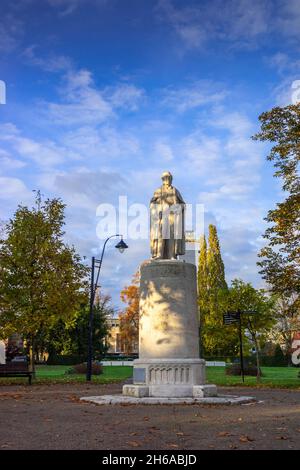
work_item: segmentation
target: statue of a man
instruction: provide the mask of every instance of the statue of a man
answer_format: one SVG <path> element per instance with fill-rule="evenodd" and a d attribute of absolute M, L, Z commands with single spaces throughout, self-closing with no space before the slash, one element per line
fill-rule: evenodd
<path fill-rule="evenodd" d="M 150 228 L 151 254 L 153 259 L 177 259 L 177 256 L 185 254 L 184 221 L 185 203 L 180 193 L 172 184 L 173 177 L 170 172 L 164 172 L 161 177 L 163 182 L 162 186 L 155 191 L 150 203 Z"/>

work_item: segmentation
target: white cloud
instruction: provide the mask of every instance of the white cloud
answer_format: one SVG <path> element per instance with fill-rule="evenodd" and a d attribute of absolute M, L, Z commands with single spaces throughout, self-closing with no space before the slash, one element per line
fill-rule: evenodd
<path fill-rule="evenodd" d="M 62 16 L 67 16 L 75 12 L 79 6 L 90 3 L 93 6 L 98 6 L 105 5 L 107 1 L 108 0 L 48 0 L 48 3 L 53 7 L 58 8 L 59 15 Z"/>
<path fill-rule="evenodd" d="M 22 22 L 10 14 L 5 14 L 1 16 L 0 31 L 0 52 L 3 54 L 10 53 L 19 45 L 20 39 L 23 33 L 23 26 Z"/>
<path fill-rule="evenodd" d="M 292 38 L 299 39 L 300 19 L 300 5 L 299 0 L 290 0 L 287 2 L 284 0 L 279 0 L 278 10 L 280 13 L 277 20 L 278 22 L 278 26 L 283 33 L 287 36 L 294 37 Z"/>
<path fill-rule="evenodd" d="M 63 100 L 62 103 L 47 103 L 47 107 L 46 112 L 55 123 L 65 126 L 70 126 L 88 124 L 99 124 L 114 116 L 111 105 L 103 98 L 102 94 L 94 85 L 92 75 L 90 71 L 84 69 L 77 71 L 69 71 L 65 76 L 63 85 L 60 90 L 61 95 Z"/>
<path fill-rule="evenodd" d="M 26 162 L 20 160 L 13 157 L 10 153 L 5 150 L 0 148 L 0 172 L 15 170 L 22 168 L 26 166 Z"/>
<path fill-rule="evenodd" d="M 21 179 L 13 177 L 0 176 L 0 219 L 5 220 L 11 217 L 13 211 L 15 211 L 18 205 L 22 204 L 26 205 L 31 203 L 33 198 L 32 196 L 32 192 L 28 190 L 25 184 Z"/>
<path fill-rule="evenodd" d="M 0 197 L 4 199 L 10 199 L 12 195 L 13 195 L 26 191 L 26 187 L 22 181 L 20 179 L 7 177 L 2 177 L 1 175 L 0 180 Z"/>
<path fill-rule="evenodd" d="M 11 123 L 8 123 L 2 126 L 2 132 L 0 135 L 0 141 L 11 147 L 12 151 L 24 160 L 24 165 L 29 161 L 33 161 L 40 167 L 47 167 L 61 164 L 66 161 L 71 160 L 76 160 L 80 159 L 80 155 L 71 149 L 69 149 L 65 146 L 59 146 L 56 142 L 49 140 L 36 140 L 22 136 L 21 132 Z"/>
<path fill-rule="evenodd" d="M 187 49 L 203 47 L 209 40 L 225 41 L 239 47 L 248 47 L 256 44 L 257 39 L 262 35 L 267 32 L 269 28 L 270 13 L 270 3 L 265 0 L 253 0 L 250 2 L 247 0 L 218 0 L 203 3 L 199 2 L 194 4 L 181 7 L 177 7 L 171 0 L 159 0 L 157 11 L 160 18 L 169 24 L 180 38 Z"/>
<path fill-rule="evenodd" d="M 23 51 L 22 56 L 25 60 L 27 64 L 39 67 L 46 71 L 51 72 L 58 72 L 62 71 L 71 70 L 72 66 L 72 62 L 70 58 L 66 56 L 62 55 L 57 55 L 53 54 L 46 57 L 39 56 L 36 54 L 36 50 L 38 47 L 35 43 L 34 45 L 29 46 Z"/>
<path fill-rule="evenodd" d="M 135 86 L 131 84 L 119 84 L 118 86 L 112 87 L 108 87 L 104 92 L 104 94 L 109 102 L 110 102 L 113 108 L 125 108 L 131 111 L 137 111 L 141 102 L 145 95 L 144 90 Z"/>
<path fill-rule="evenodd" d="M 173 151 L 170 145 L 165 142 L 161 141 L 157 141 L 154 146 L 154 151 L 155 157 L 156 157 L 160 158 L 167 162 L 173 160 L 174 156 Z"/>
<path fill-rule="evenodd" d="M 188 86 L 179 88 L 169 88 L 163 91 L 162 96 L 161 105 L 173 108 L 180 113 L 209 104 L 210 105 L 219 103 L 226 97 L 228 93 L 220 84 L 207 80 L 200 80 Z"/>
<path fill-rule="evenodd" d="M 196 131 L 181 140 L 180 151 L 184 159 L 187 159 L 188 167 L 192 169 L 192 171 L 203 175 L 210 174 L 212 165 L 216 168 L 221 157 L 222 149 L 220 139 L 206 135 L 202 132 Z"/>
<path fill-rule="evenodd" d="M 44 103 L 45 107 L 44 113 L 55 123 L 64 126 L 77 126 L 90 125 L 94 126 L 108 122 L 117 117 L 116 111 L 120 108 L 132 111 L 136 111 L 140 103 L 144 96 L 144 91 L 132 84 L 119 84 L 113 87 L 107 87 L 102 90 L 96 87 L 92 74 L 89 70 L 82 69 L 78 70 L 70 69 L 64 75 L 62 84 L 59 90 L 61 98 L 61 102 L 52 102 Z"/>
<path fill-rule="evenodd" d="M 226 45 L 230 48 L 251 48 L 256 47 L 264 41 L 268 41 L 274 35 L 290 39 L 297 45 L 299 38 L 300 16 L 300 5 L 299 0 L 215 0 L 208 2 L 178 3 L 173 0 L 159 0 L 156 11 L 159 19 L 168 24 L 175 33 L 181 40 L 182 47 L 186 49 L 203 48 L 212 42 L 216 46 L 221 43 L 223 50 Z M 178 51 L 178 41 L 176 47 Z"/>
<path fill-rule="evenodd" d="M 99 163 L 109 162 L 113 159 L 124 157 L 136 157 L 140 148 L 140 144 L 138 139 L 135 135 L 128 132 L 120 131 L 110 126 L 95 127 L 89 126 L 76 128 L 68 132 L 63 135 L 63 141 L 66 146 L 74 152 L 79 152 L 83 159 L 94 160 L 95 164 Z"/>

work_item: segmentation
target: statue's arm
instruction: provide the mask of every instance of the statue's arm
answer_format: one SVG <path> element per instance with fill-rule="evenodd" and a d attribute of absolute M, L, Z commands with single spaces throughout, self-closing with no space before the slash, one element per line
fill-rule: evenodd
<path fill-rule="evenodd" d="M 153 196 L 150 202 L 150 204 L 157 204 L 161 202 L 161 194 L 160 190 L 156 190 L 158 191 L 155 191 Z"/>

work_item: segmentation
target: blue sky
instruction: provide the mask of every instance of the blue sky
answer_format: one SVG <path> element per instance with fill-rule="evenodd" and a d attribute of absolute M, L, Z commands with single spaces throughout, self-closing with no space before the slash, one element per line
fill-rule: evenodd
<path fill-rule="evenodd" d="M 291 102 L 292 82 L 300 79 L 299 37 L 300 25 L 300 0 L 229 0 L 223 1 L 159 0 L 2 0 L 0 4 L 0 77 L 7 85 L 7 104 L 0 106 L 0 219 L 7 220 L 13 213 L 18 203 L 32 204 L 34 189 L 40 189 L 46 197 L 60 196 L 67 204 L 66 238 L 83 256 L 99 255 L 101 244 L 96 235 L 97 218 L 95 212 L 99 203 L 116 203 L 118 195 L 127 195 L 129 203 L 148 203 L 153 191 L 160 183 L 160 173 L 168 169 L 174 174 L 174 183 L 189 204 L 205 204 L 205 226 L 215 222 L 219 233 L 228 282 L 235 277 L 241 277 L 258 287 L 262 285 L 256 264 L 258 251 L 261 246 L 266 214 L 282 197 L 280 185 L 272 176 L 273 168 L 265 159 L 268 147 L 249 138 L 258 128 L 258 114 L 276 105 L 285 105 Z M 117 305 L 120 288 L 127 283 L 141 262 L 149 256 L 148 240 L 128 240 L 130 249 L 122 256 L 111 247 L 107 252 L 102 274 L 102 285 Z"/>

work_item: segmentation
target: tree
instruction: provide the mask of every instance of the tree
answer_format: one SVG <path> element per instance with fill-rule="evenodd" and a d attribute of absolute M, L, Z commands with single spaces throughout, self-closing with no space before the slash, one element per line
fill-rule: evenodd
<path fill-rule="evenodd" d="M 33 352 L 35 348 L 35 339 L 40 331 L 45 331 L 55 325 L 60 318 L 67 322 L 73 320 L 81 304 L 87 301 L 87 285 L 86 278 L 88 270 L 82 263 L 80 257 L 75 251 L 74 247 L 70 247 L 63 242 L 64 210 L 65 206 L 60 199 L 49 199 L 42 201 L 40 193 L 37 192 L 35 206 L 30 209 L 25 206 L 19 206 L 13 217 L 5 226 L 6 238 L 0 239 L 0 316 L 1 338 L 9 337 L 13 333 L 19 333 L 30 347 L 32 369 L 34 373 Z"/>
<path fill-rule="evenodd" d="M 200 331 L 200 356 L 202 356 L 202 326 L 209 311 L 208 278 L 207 253 L 207 245 L 205 235 L 203 235 L 200 241 L 200 248 L 199 257 L 197 278 L 198 290 L 198 303 L 199 309 Z"/>
<path fill-rule="evenodd" d="M 276 345 L 273 358 L 273 365 L 275 366 L 279 366 L 286 365 L 287 361 L 285 356 L 280 345 L 278 344 L 276 344 Z"/>
<path fill-rule="evenodd" d="M 198 277 L 198 300 L 200 312 L 201 329 L 201 344 L 205 354 L 216 355 L 234 353 L 236 340 L 232 335 L 224 335 L 223 318 L 223 306 L 227 293 L 228 289 L 225 278 L 225 271 L 216 227 L 213 225 L 209 225 L 208 249 L 207 247 L 205 237 L 202 238 L 199 258 Z"/>
<path fill-rule="evenodd" d="M 78 356 L 78 360 L 87 361 L 88 351 L 89 319 L 89 304 L 86 303 L 81 305 L 72 322 L 68 321 L 66 322 L 61 318 L 51 327 L 46 330 L 44 329 L 37 333 L 35 344 L 35 348 L 36 356 L 48 353 L 50 362 L 56 355 L 71 355 Z M 111 304 L 111 300 L 110 296 L 101 296 L 98 290 L 96 295 L 94 309 L 93 334 L 93 354 L 95 358 L 99 360 L 106 352 L 108 348 L 106 340 L 109 334 L 108 318 L 113 317 L 115 311 Z"/>
<path fill-rule="evenodd" d="M 121 292 L 121 300 L 128 305 L 126 308 L 120 315 L 120 338 L 124 348 L 125 353 L 128 354 L 132 353 L 136 344 L 138 343 L 139 333 L 139 287 L 140 277 L 138 271 L 134 276 L 132 280 L 132 284 L 125 287 Z"/>
<path fill-rule="evenodd" d="M 211 291 L 216 291 L 220 289 L 225 289 L 226 291 L 228 287 L 225 278 L 225 271 L 224 264 L 222 259 L 220 245 L 217 232 L 216 226 L 210 224 L 209 227 L 208 250 L 207 254 L 208 276 L 208 286 Z"/>
<path fill-rule="evenodd" d="M 285 354 L 289 359 L 290 364 L 291 362 L 291 357 L 292 345 L 294 333 L 300 331 L 300 320 L 299 313 L 296 302 L 294 296 L 276 295 L 275 299 L 274 318 L 276 322 L 269 335 L 273 342 L 282 345 Z"/>
<path fill-rule="evenodd" d="M 111 303 L 111 297 L 106 295 L 101 295 L 97 291 L 94 308 L 93 333 L 93 358 L 100 360 L 107 351 L 108 347 L 106 340 L 109 334 L 108 318 L 113 318 L 115 311 Z M 85 305 L 81 309 L 75 321 L 74 327 L 72 327 L 70 331 L 71 345 L 71 354 L 75 354 L 81 356 L 85 360 L 87 360 L 88 352 L 89 318 L 89 305 Z"/>
<path fill-rule="evenodd" d="M 260 272 L 269 284 L 273 292 L 287 299 L 293 298 L 295 303 L 294 310 L 299 312 L 300 300 L 300 239 L 299 235 L 300 219 L 300 177 L 299 172 L 300 150 L 300 103 L 283 107 L 276 107 L 269 111 L 262 113 L 259 117 L 261 124 L 261 131 L 252 137 L 256 140 L 271 142 L 272 146 L 267 159 L 274 162 L 276 170 L 274 176 L 282 179 L 282 187 L 287 197 L 277 204 L 275 209 L 269 211 L 266 220 L 271 225 L 265 232 L 264 237 L 269 244 L 260 251 L 259 256 L 263 259 L 257 264 L 262 268 Z"/>
<path fill-rule="evenodd" d="M 226 301 L 226 309 L 234 311 L 247 311 L 251 310 L 257 312 L 252 315 L 242 314 L 242 326 L 244 331 L 254 344 L 256 353 L 257 373 L 257 380 L 260 381 L 260 366 L 259 353 L 262 345 L 275 322 L 274 315 L 274 299 L 266 294 L 266 293 L 263 289 L 258 290 L 253 287 L 250 283 L 246 283 L 239 279 L 234 279 L 231 284 Z"/>

